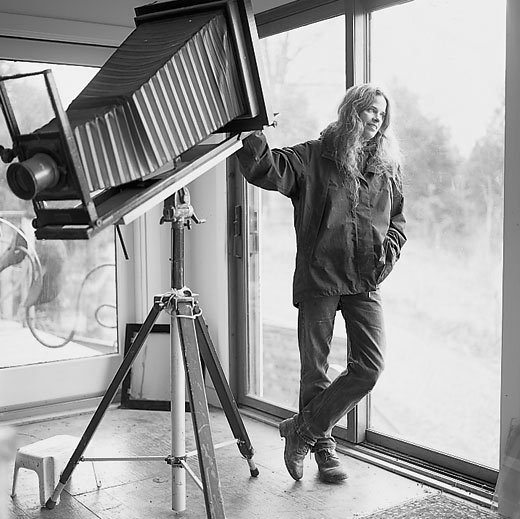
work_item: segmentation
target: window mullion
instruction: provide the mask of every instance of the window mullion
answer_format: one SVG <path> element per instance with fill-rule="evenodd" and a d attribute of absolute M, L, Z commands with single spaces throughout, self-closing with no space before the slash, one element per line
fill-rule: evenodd
<path fill-rule="evenodd" d="M 346 11 L 345 15 L 346 31 L 346 86 L 347 88 L 355 84 L 366 82 L 369 77 L 369 15 L 364 6 L 363 0 L 345 0 Z"/>

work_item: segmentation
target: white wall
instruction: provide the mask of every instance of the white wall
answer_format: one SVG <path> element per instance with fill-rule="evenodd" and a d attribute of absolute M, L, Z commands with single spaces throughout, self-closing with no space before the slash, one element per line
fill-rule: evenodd
<path fill-rule="evenodd" d="M 188 233 L 189 254 L 190 262 L 186 270 L 187 285 L 197 294 L 210 335 L 218 354 L 221 365 L 228 379 L 230 375 L 229 339 L 230 335 L 229 324 L 228 269 L 227 214 L 226 172 L 225 163 L 221 164 L 198 179 L 190 185 L 191 202 L 198 217 L 207 220 L 204 224 L 194 226 Z M 211 403 L 217 404 L 216 395 L 208 390 L 208 398 Z"/>
<path fill-rule="evenodd" d="M 227 233 L 227 204 L 225 163 L 221 163 L 188 186 L 191 202 L 196 215 L 205 222 L 185 231 L 185 261 L 185 283 L 197 296 L 214 345 L 225 373 L 229 377 L 229 333 L 227 256 L 228 252 Z M 126 314 L 124 306 L 120 306 L 119 317 L 127 322 L 143 322 L 153 303 L 153 296 L 170 291 L 171 284 L 171 224 L 167 223 L 159 225 L 163 205 L 159 204 L 134 223 L 133 232 L 128 230 L 125 234 L 130 234 L 133 241 L 132 258 L 125 267 L 120 277 L 135 286 L 134 305 L 127 305 Z M 166 324 L 170 322 L 169 315 L 163 311 L 157 322 Z M 218 401 L 210 386 L 208 397 L 210 403 L 217 405 Z M 132 272 L 136 274 L 132 280 L 129 276 Z M 178 338 L 174 334 L 174 340 L 178 345 Z"/>

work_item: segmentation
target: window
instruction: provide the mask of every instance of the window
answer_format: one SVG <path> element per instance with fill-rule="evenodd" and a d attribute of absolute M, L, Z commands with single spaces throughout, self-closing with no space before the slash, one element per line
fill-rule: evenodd
<path fill-rule="evenodd" d="M 91 241 L 35 240 L 31 223 L 34 213 L 31 202 L 21 201 L 10 192 L 5 178 L 6 164 L 0 164 L 0 334 L 3 347 L 0 368 L 38 364 L 60 360 L 92 357 L 117 352 L 115 257 L 113 232 L 107 230 Z M 54 117 L 41 76 L 5 82 L 22 132 L 31 132 Z M 65 108 L 95 73 L 95 69 L 83 67 L 0 61 L 0 74 L 4 76 L 52 68 L 63 103 Z M 3 117 L 0 123 L 0 143 L 7 148 L 12 146 Z"/>
<path fill-rule="evenodd" d="M 248 186 L 250 231 L 249 236 L 249 322 L 251 352 L 249 359 L 249 395 L 283 407 L 295 409 L 298 401 L 299 361 L 296 333 L 297 313 L 292 304 L 292 279 L 294 267 L 295 251 L 292 204 L 287 197 Z M 279 147 L 318 138 L 320 133 L 335 116 L 336 108 L 345 92 L 345 17 L 337 17 L 273 36 L 261 40 L 261 53 L 266 71 L 270 102 L 274 111 L 279 113 L 276 127 L 265 132 L 272 147 Z M 337 349 L 337 364 L 344 364 L 346 355 L 345 346 Z"/>
<path fill-rule="evenodd" d="M 494 2 L 492 8 L 486 0 L 416 0 L 411 3 L 374 12 L 371 21 L 371 80 L 387 86 L 397 107 L 394 127 L 400 140 L 405 161 L 408 228 L 408 240 L 394 274 L 382 285 L 389 343 L 386 370 L 372 394 L 369 429 L 494 468 L 498 468 L 501 323 L 505 39 L 505 0 Z"/>

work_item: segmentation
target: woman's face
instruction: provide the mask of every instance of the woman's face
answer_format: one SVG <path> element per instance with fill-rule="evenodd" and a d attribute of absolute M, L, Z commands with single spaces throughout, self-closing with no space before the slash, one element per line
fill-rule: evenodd
<path fill-rule="evenodd" d="M 386 115 L 387 103 L 383 95 L 376 95 L 372 104 L 368 107 L 359 113 L 359 115 L 364 125 L 363 138 L 367 141 L 373 138 L 378 132 L 385 119 Z"/>

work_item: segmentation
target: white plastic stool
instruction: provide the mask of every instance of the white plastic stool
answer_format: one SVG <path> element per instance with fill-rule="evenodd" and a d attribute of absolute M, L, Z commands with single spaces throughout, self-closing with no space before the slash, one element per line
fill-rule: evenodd
<path fill-rule="evenodd" d="M 39 481 L 40 504 L 44 507 L 48 499 L 52 495 L 61 473 L 65 467 L 80 439 L 78 438 L 66 435 L 59 435 L 19 448 L 16 453 L 11 497 L 15 496 L 16 483 L 19 469 L 23 468 L 35 471 L 37 473 Z"/>

